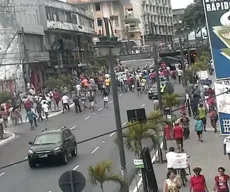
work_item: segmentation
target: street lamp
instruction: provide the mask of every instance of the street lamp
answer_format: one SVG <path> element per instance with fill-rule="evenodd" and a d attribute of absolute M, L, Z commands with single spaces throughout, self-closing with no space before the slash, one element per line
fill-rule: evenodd
<path fill-rule="evenodd" d="M 126 162 L 124 146 L 123 139 L 122 129 L 120 113 L 118 96 L 117 87 L 116 74 L 115 76 L 114 66 L 115 62 L 114 61 L 114 57 L 119 55 L 122 47 L 122 45 L 120 41 L 119 40 L 118 42 L 116 37 L 112 37 L 104 36 L 100 38 L 99 37 L 100 41 L 96 43 L 96 49 L 97 47 L 101 56 L 107 56 L 109 60 L 110 76 L 111 76 L 112 90 L 115 117 L 117 133 L 119 151 L 121 167 L 121 172 L 122 176 L 126 179 Z M 122 190 L 125 192 L 129 191 L 128 183 L 127 183 Z"/>

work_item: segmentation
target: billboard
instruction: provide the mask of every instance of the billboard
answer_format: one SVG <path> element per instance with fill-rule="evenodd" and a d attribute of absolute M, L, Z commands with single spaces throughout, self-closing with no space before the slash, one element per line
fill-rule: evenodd
<path fill-rule="evenodd" d="M 228 90 L 230 90 L 230 85 L 228 84 L 223 84 L 225 83 L 219 84 L 220 83 L 215 83 L 215 94 L 218 95 L 216 98 L 218 113 L 219 113 L 220 129 L 220 133 L 223 135 L 230 135 L 230 94 L 228 93 L 224 93 Z"/>
<path fill-rule="evenodd" d="M 230 6 L 230 1 L 228 0 L 220 0 L 216 1 L 210 0 L 203 0 L 204 9 L 207 23 L 207 27 L 209 34 L 210 43 L 212 52 L 213 59 L 215 67 L 216 77 L 218 79 L 222 79 L 229 78 L 230 76 L 230 10 L 229 12 Z"/>
<path fill-rule="evenodd" d="M 91 3 L 89 4 L 104 2 L 113 1 L 117 1 L 115 0 L 67 0 L 68 3 L 75 4 L 88 4 Z"/>

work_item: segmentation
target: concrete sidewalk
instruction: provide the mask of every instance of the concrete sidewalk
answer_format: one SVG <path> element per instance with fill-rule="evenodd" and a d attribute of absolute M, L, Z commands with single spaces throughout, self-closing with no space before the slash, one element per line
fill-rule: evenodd
<path fill-rule="evenodd" d="M 185 144 L 184 148 L 186 153 L 190 156 L 189 163 L 191 167 L 191 172 L 194 167 L 202 167 L 202 173 L 205 177 L 209 191 L 213 191 L 212 190 L 214 183 L 214 177 L 218 174 L 217 169 L 221 166 L 226 169 L 226 174 L 230 174 L 230 169 L 228 157 L 224 156 L 223 149 L 223 144 L 222 144 L 224 137 L 220 136 L 219 132 L 214 133 L 209 122 L 208 123 L 208 127 L 207 132 L 204 132 L 203 137 L 204 143 L 199 142 L 196 134 L 194 130 L 194 122 L 191 118 L 191 124 L 190 129 L 191 133 L 190 138 L 191 139 L 185 140 Z M 159 191 L 162 191 L 164 181 L 166 178 L 167 171 L 166 164 L 153 164 L 158 184 Z M 189 192 L 189 181 L 186 186 L 181 188 L 180 192 Z M 176 149 L 176 145 L 175 141 L 167 141 L 168 148 L 173 145 Z M 141 185 L 140 192 L 143 191 L 142 187 Z M 137 190 L 132 190 L 132 192 L 137 192 Z M 190 180 L 190 176 L 186 177 Z"/>

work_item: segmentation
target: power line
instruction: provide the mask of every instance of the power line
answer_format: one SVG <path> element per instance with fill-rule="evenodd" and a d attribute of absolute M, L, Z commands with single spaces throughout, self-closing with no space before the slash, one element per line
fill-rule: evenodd
<path fill-rule="evenodd" d="M 115 129 L 115 130 L 104 133 L 87 139 L 83 140 L 79 142 L 77 142 L 77 144 L 81 144 L 98 138 L 117 132 L 117 129 Z M 0 167 L 0 170 L 6 168 L 22 163 L 28 161 L 28 159 L 26 159 L 13 163 Z M 148 117 L 147 121 L 159 118 L 160 117 L 164 116 L 166 115 L 162 113 L 162 114 L 159 115 L 155 117 L 149 118 Z M 126 129 L 135 125 L 139 124 L 139 122 L 138 122 L 134 123 L 134 124 L 123 127 L 122 130 L 125 129 Z M 215 97 L 217 97 L 224 94 L 230 92 L 228 91 L 215 95 Z M 182 108 L 176 108 L 177 109 L 170 111 L 172 112 L 170 113 L 175 112 L 181 109 Z M 199 103 L 203 102 L 209 99 L 202 99 L 204 100 L 200 100 Z M 186 105 L 186 107 L 191 106 L 191 103 L 190 105 Z"/>

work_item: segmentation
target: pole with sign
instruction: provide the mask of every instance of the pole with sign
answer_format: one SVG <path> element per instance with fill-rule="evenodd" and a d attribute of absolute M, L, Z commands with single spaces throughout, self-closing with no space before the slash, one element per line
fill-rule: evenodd
<path fill-rule="evenodd" d="M 215 91 L 216 95 L 219 95 L 216 98 L 218 112 L 219 116 L 220 126 L 220 131 L 221 135 L 230 135 L 230 93 L 227 91 L 230 90 L 230 85 L 219 84 L 215 83 Z"/>

